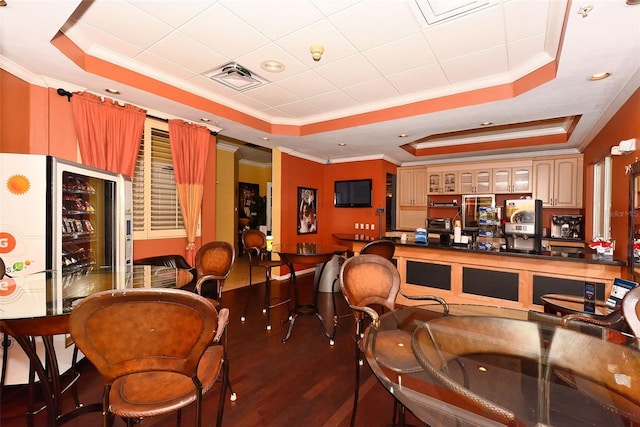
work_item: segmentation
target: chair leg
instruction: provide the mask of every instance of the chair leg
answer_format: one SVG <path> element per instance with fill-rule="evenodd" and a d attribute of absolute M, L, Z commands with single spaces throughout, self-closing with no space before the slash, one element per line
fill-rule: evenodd
<path fill-rule="evenodd" d="M 351 427 L 355 426 L 355 422 L 357 410 L 359 395 L 360 375 L 361 359 L 362 355 L 359 347 L 360 335 L 361 321 L 357 318 L 355 324 L 356 325 L 355 338 L 355 379 L 354 398 L 353 403 L 352 414 L 350 424 Z"/>
<path fill-rule="evenodd" d="M 266 330 L 269 331 L 272 329 L 270 312 L 271 306 L 271 273 L 270 268 L 266 267 L 265 270 L 265 290 L 264 305 L 263 312 L 266 312 L 267 317 L 267 321 Z"/>
<path fill-rule="evenodd" d="M 246 299 L 245 306 L 243 314 L 240 319 L 242 323 L 243 322 L 245 321 L 250 303 L 251 296 L 252 276 L 252 267 L 251 260 L 249 260 L 249 285 L 247 289 L 246 288 L 247 293 L 247 297 Z"/>
<path fill-rule="evenodd" d="M 222 420 L 224 408 L 224 405 L 226 397 L 226 390 L 228 385 L 231 389 L 229 382 L 229 368 L 227 359 L 225 358 L 223 365 L 222 381 L 218 411 L 216 425 L 221 427 L 222 423 Z M 225 351 L 226 353 L 226 346 Z"/>

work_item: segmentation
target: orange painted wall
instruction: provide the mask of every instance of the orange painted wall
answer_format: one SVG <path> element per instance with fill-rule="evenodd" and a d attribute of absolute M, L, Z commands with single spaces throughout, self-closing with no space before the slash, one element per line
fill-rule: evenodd
<path fill-rule="evenodd" d="M 355 233 L 375 237 L 379 236 L 379 218 L 375 208 L 386 208 L 386 173 L 396 175 L 397 166 L 385 160 L 371 160 L 365 161 L 333 164 L 327 165 L 325 174 L 327 186 L 324 199 L 327 204 L 323 204 L 327 211 L 325 215 L 331 227 L 331 233 Z M 358 179 L 371 178 L 373 182 L 373 199 L 371 208 L 333 208 L 334 181 L 339 180 Z M 355 230 L 355 223 L 364 224 L 374 224 L 376 230 Z M 383 213 L 383 236 L 385 231 L 385 222 Z"/>
<path fill-rule="evenodd" d="M 11 153 L 26 153 L 30 152 L 29 146 L 30 124 L 30 97 L 31 85 L 10 74 L 0 69 L 0 152 Z"/>
<path fill-rule="evenodd" d="M 282 221 L 281 242 L 287 244 L 302 242 L 337 243 L 336 239 L 332 237 L 332 233 L 355 233 L 354 224 L 357 222 L 378 224 L 378 218 L 375 212 L 375 207 L 385 207 L 386 201 L 386 173 L 396 174 L 396 166 L 384 160 L 361 161 L 326 165 L 292 156 L 287 154 L 282 154 Z M 372 178 L 373 182 L 373 208 L 334 208 L 333 203 L 334 181 L 338 180 Z M 297 235 L 298 208 L 297 203 L 298 186 L 318 189 L 318 233 Z M 377 235 L 377 230 L 362 232 L 362 234 Z M 296 271 L 309 266 L 295 266 Z"/>
<path fill-rule="evenodd" d="M 67 98 L 58 95 L 55 88 L 44 88 L 30 84 L 5 71 L 0 69 L 0 152 L 15 153 L 47 154 L 71 161 L 77 161 L 77 141 L 71 105 Z M 202 241 L 215 241 L 215 195 L 216 136 L 211 136 L 209 153 L 205 178 L 205 187 L 203 203 L 201 238 L 196 240 L 196 249 L 200 246 Z M 181 254 L 186 256 L 186 239 L 161 239 L 141 241 L 134 241 L 134 258 L 138 258 L 166 254 Z"/>
<path fill-rule="evenodd" d="M 584 151 L 584 160 L 587 171 L 585 178 L 586 185 L 585 192 L 585 204 L 586 208 L 585 215 L 587 219 L 586 229 L 590 238 L 591 230 L 591 212 L 587 210 L 593 205 L 592 192 L 593 194 L 592 179 L 587 179 L 592 176 L 593 164 L 609 154 L 612 146 L 618 145 L 619 141 L 634 138 L 640 138 L 640 88 L 630 98 L 599 133 Z M 635 162 L 640 156 L 640 146 L 635 152 L 625 156 L 612 156 L 612 169 L 613 192 L 612 196 L 611 217 L 612 238 L 616 241 L 614 255 L 616 259 L 626 260 L 629 247 L 629 215 L 630 203 L 629 199 L 630 177 L 625 174 L 625 166 Z"/>

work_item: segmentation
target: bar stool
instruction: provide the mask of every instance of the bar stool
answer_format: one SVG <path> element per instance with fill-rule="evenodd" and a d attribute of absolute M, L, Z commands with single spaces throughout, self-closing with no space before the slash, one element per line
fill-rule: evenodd
<path fill-rule="evenodd" d="M 265 294 L 263 311 L 267 316 L 267 320 L 266 331 L 271 330 L 271 322 L 270 313 L 271 309 L 290 302 L 290 280 L 286 296 L 272 297 L 270 284 L 271 278 L 271 269 L 287 265 L 284 260 L 271 260 L 270 254 L 267 250 L 266 244 L 267 240 L 265 234 L 259 230 L 255 229 L 248 229 L 243 231 L 242 238 L 243 247 L 249 258 L 249 286 L 253 285 L 252 278 L 252 272 L 253 268 L 265 268 Z M 246 320 L 250 299 L 251 292 L 248 292 L 247 300 L 245 306 L 244 312 L 241 318 L 242 323 Z"/>

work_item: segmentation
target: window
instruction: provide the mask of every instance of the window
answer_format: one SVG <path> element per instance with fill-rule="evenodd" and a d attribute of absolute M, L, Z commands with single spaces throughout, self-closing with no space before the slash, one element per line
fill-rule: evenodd
<path fill-rule="evenodd" d="M 612 163 L 611 156 L 607 156 L 594 165 L 594 180 L 593 215 L 593 226 L 592 233 L 593 237 L 602 237 L 606 240 L 609 240 L 611 236 L 610 232 L 611 216 L 612 168 Z"/>
<path fill-rule="evenodd" d="M 179 203 L 171 157 L 171 151 L 169 139 L 168 124 L 158 120 L 147 118 L 136 164 L 133 182 L 133 211 L 134 239 L 173 238 L 186 236 Z"/>

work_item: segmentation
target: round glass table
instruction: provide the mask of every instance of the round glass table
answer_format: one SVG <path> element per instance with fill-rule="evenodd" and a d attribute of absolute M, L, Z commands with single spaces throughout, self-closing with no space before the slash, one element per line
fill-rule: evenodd
<path fill-rule="evenodd" d="M 449 304 L 449 314 L 445 317 L 441 304 L 426 304 L 387 312 L 366 329 L 362 346 L 367 361 L 375 376 L 390 393 L 419 419 L 432 426 L 576 426 L 621 426 L 640 421 L 640 355 L 635 338 L 613 330 L 603 329 L 596 336 L 541 321 L 530 320 L 528 311 L 496 307 Z"/>
<path fill-rule="evenodd" d="M 100 403 L 80 406 L 70 412 L 62 413 L 61 398 L 63 387 L 57 352 L 73 344 L 64 338 L 69 332 L 69 315 L 75 305 L 83 298 L 95 293 L 112 289 L 143 288 L 179 288 L 189 283 L 193 278 L 190 271 L 159 266 L 136 265 L 122 270 L 116 270 L 109 268 L 88 270 L 69 275 L 64 275 L 54 271 L 41 272 L 13 278 L 6 277 L 0 279 L 0 331 L 17 342 L 28 358 L 39 380 L 48 414 L 48 425 L 52 426 L 61 424 L 84 413 L 103 409 Z M 9 348 L 3 348 L 3 363 L 7 362 Z M 62 336 L 62 345 L 53 338 Z M 39 340 L 43 343 L 44 351 L 40 350 L 41 346 Z M 77 380 L 77 375 L 71 381 Z"/>

